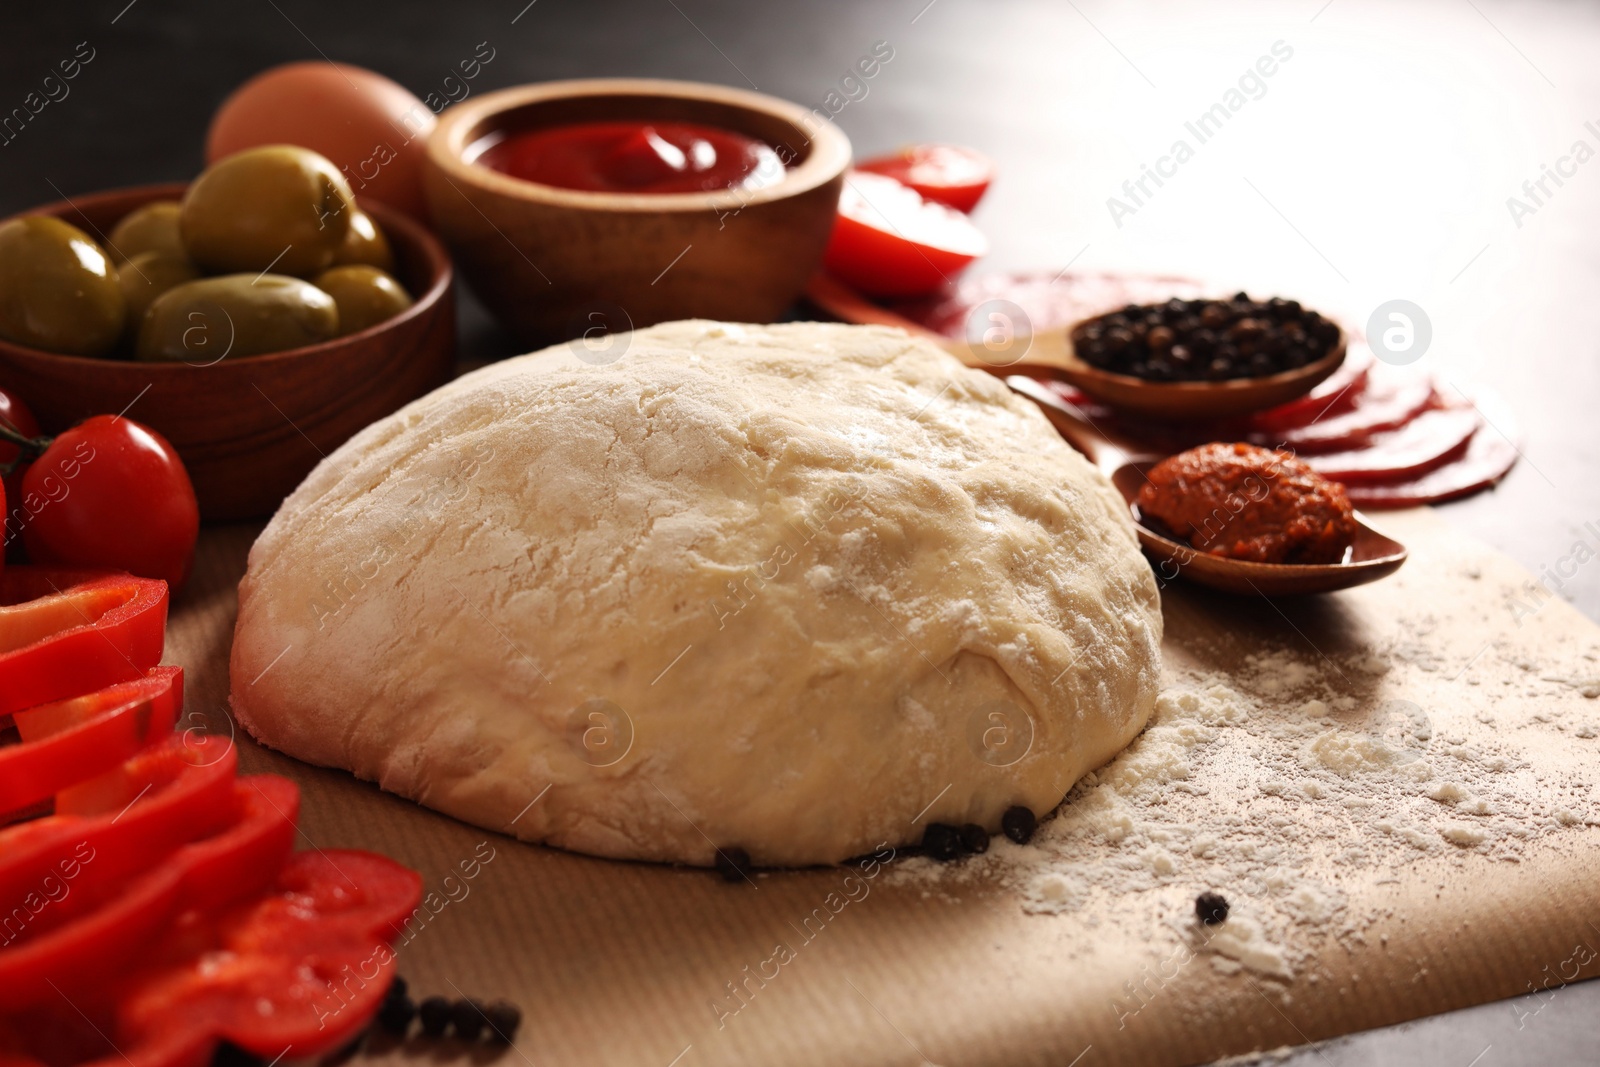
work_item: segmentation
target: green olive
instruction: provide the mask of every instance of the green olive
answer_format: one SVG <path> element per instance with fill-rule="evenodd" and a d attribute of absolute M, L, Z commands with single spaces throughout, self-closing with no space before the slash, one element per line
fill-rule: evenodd
<path fill-rule="evenodd" d="M 199 278 L 200 273 L 193 263 L 181 255 L 159 250 L 136 253 L 118 268 L 118 279 L 127 307 L 128 332 L 136 337 L 145 312 L 155 299 L 170 289 Z"/>
<path fill-rule="evenodd" d="M 304 280 L 273 274 L 234 274 L 191 281 L 164 292 L 149 307 L 140 326 L 135 353 L 141 361 L 176 361 L 208 365 L 230 356 L 247 356 L 311 345 L 337 336 L 339 328 L 338 310 L 332 297 Z"/>
<path fill-rule="evenodd" d="M 332 267 L 316 277 L 313 284 L 333 297 L 338 308 L 341 335 L 355 333 L 393 317 L 411 306 L 412 300 L 404 288 L 388 274 L 374 267 L 362 265 Z"/>
<path fill-rule="evenodd" d="M 120 337 L 125 319 L 125 301 L 114 269 L 102 249 L 83 231 L 57 218 L 30 215 L 0 224 L 0 338 L 52 352 L 84 356 L 100 356 L 111 352 Z"/>
<path fill-rule="evenodd" d="M 180 205 L 178 201 L 154 201 L 136 209 L 123 217 L 112 230 L 107 240 L 109 254 L 115 264 L 119 265 L 144 252 L 159 251 L 178 256 L 185 256 L 179 229 Z"/>
<path fill-rule="evenodd" d="M 392 274 L 394 270 L 394 259 L 390 245 L 385 235 L 370 216 L 356 208 L 350 216 L 350 225 L 344 240 L 335 253 L 332 265 L 367 265 Z"/>
<path fill-rule="evenodd" d="M 189 257 L 204 269 L 217 272 L 266 271 L 308 277 L 328 267 L 347 234 L 354 205 L 349 183 L 331 162 L 315 152 L 295 146 L 272 145 L 243 150 L 212 165 L 190 186 L 181 205 L 180 230 Z"/>

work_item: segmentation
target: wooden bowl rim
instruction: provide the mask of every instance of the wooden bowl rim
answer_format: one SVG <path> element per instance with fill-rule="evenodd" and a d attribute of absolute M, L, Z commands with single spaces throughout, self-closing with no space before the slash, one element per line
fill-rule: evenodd
<path fill-rule="evenodd" d="M 599 78 L 550 81 L 505 88 L 446 107 L 426 144 L 426 158 L 447 180 L 534 204 L 603 212 L 668 213 L 733 210 L 789 199 L 821 187 L 841 176 L 850 165 L 852 150 L 847 136 L 835 123 L 802 106 L 763 93 L 707 83 L 663 79 Z M 806 135 L 812 149 L 806 159 L 775 184 L 752 190 L 736 189 L 686 193 L 618 193 L 569 190 L 509 176 L 463 159 L 469 133 L 494 117 L 538 102 L 592 97 L 649 95 L 731 106 L 789 123 Z"/>
<path fill-rule="evenodd" d="M 209 370 L 229 361 L 232 366 L 261 366 L 318 357 L 356 340 L 369 340 L 432 312 L 450 289 L 453 278 L 453 264 L 441 241 L 426 228 L 399 210 L 381 202 L 357 197 L 357 206 L 376 220 L 386 234 L 399 233 L 422 251 L 430 279 L 427 289 L 413 300 L 412 306 L 397 315 L 355 333 L 340 336 L 308 346 L 246 356 L 197 366 L 182 362 L 130 360 L 56 353 L 0 339 L 0 351 L 56 361 L 104 371 L 108 367 L 135 367 L 150 375 L 177 374 Z M 89 214 L 95 207 L 122 197 L 137 200 L 136 206 L 162 198 L 181 199 L 190 182 L 176 182 L 114 188 L 26 209 L 0 221 L 0 225 L 15 218 L 37 215 Z"/>
<path fill-rule="evenodd" d="M 1116 312 L 1107 312 L 1065 326 L 1066 344 L 1065 365 L 1060 369 L 1087 381 L 1107 384 L 1122 392 L 1142 391 L 1153 397 L 1164 397 L 1237 395 L 1257 391 L 1264 393 L 1305 380 L 1311 380 L 1310 389 L 1337 370 L 1347 356 L 1349 335 L 1341 325 L 1334 323 L 1340 334 L 1328 355 L 1304 366 L 1266 376 L 1237 378 L 1215 381 L 1180 381 L 1160 382 L 1095 368 L 1078 357 L 1071 339 L 1073 332 L 1082 324 Z M 1071 382 L 1098 399 L 1105 399 L 1077 381 Z M 1135 411 L 1130 404 L 1106 401 Z"/>

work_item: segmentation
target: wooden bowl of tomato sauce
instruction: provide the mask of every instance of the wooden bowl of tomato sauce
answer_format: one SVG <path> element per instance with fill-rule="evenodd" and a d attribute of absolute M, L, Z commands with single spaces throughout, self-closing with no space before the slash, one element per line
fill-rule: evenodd
<path fill-rule="evenodd" d="M 308 347 L 201 363 L 160 363 L 54 354 L 0 340 L 0 383 L 30 407 L 46 433 L 55 434 L 95 414 L 122 414 L 161 433 L 176 448 L 192 479 L 203 521 L 236 521 L 268 517 L 319 461 L 360 429 L 449 380 L 455 353 L 455 314 L 451 260 L 437 239 L 422 226 L 382 203 L 360 200 L 360 207 L 383 228 L 397 259 L 397 275 L 415 301 L 405 312 L 365 330 Z M 100 241 L 124 215 L 150 201 L 183 197 L 185 184 L 162 184 L 81 196 L 24 213 L 58 216 Z"/>
<path fill-rule="evenodd" d="M 696 317 L 770 323 L 791 305 L 821 262 L 837 209 L 851 146 L 842 131 L 813 111 L 762 94 L 714 85 L 643 79 L 593 79 L 533 84 L 478 96 L 446 110 L 428 143 L 423 178 L 432 218 L 473 290 L 507 327 L 529 345 L 545 344 L 598 330 L 615 332 L 675 319 Z M 626 191 L 597 181 L 566 187 L 504 173 L 492 159 L 499 146 L 544 133 L 555 134 L 597 124 L 687 124 L 740 136 L 770 148 L 783 165 L 780 177 L 759 187 Z"/>

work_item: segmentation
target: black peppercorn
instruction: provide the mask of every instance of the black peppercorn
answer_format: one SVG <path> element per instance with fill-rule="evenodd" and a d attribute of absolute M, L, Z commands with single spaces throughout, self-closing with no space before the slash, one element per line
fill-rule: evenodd
<path fill-rule="evenodd" d="M 217 1047 L 212 1057 L 212 1067 L 259 1067 L 266 1063 L 265 1059 L 224 1040 Z"/>
<path fill-rule="evenodd" d="M 965 852 L 973 854 L 981 854 L 987 851 L 989 844 L 989 836 L 986 830 L 980 824 L 970 823 L 962 826 L 959 831 L 959 836 L 961 847 Z"/>
<path fill-rule="evenodd" d="M 1196 900 L 1195 909 L 1198 919 L 1205 925 L 1214 925 L 1222 923 L 1227 919 L 1229 911 L 1229 905 L 1226 899 L 1220 894 L 1210 891 L 1206 891 L 1199 894 Z"/>
<path fill-rule="evenodd" d="M 738 882 L 747 879 L 753 864 L 746 850 L 736 847 L 716 850 L 715 868 L 726 882 Z"/>
<path fill-rule="evenodd" d="M 925 829 L 922 845 L 923 852 L 936 861 L 945 862 L 957 858 L 961 851 L 961 843 L 959 831 L 955 827 L 940 823 L 930 823 Z"/>
<path fill-rule="evenodd" d="M 417 1005 L 403 993 L 398 997 L 391 995 L 386 997 L 376 1016 L 378 1024 L 384 1031 L 404 1038 L 417 1011 Z"/>
<path fill-rule="evenodd" d="M 1095 368 L 1155 381 L 1223 380 L 1274 375 L 1319 360 L 1331 352 L 1339 336 L 1338 325 L 1293 301 L 1277 298 L 1256 301 L 1241 293 L 1231 298 L 1187 301 L 1172 299 L 1159 304 L 1135 305 L 1074 325 L 1071 336 L 1079 357 Z"/>
<path fill-rule="evenodd" d="M 518 1008 L 504 1001 L 491 1003 L 484 1011 L 491 1032 L 489 1036 L 490 1041 L 508 1044 L 513 1040 L 521 1021 L 521 1013 Z"/>
<path fill-rule="evenodd" d="M 451 1021 L 454 1007 L 447 998 L 440 996 L 431 996 L 422 1001 L 418 1010 L 422 1033 L 426 1036 L 435 1038 L 443 1036 Z"/>
<path fill-rule="evenodd" d="M 402 976 L 396 975 L 392 980 L 390 985 L 386 993 L 386 998 L 393 999 L 403 998 L 409 993 L 409 987 L 407 982 Z"/>
<path fill-rule="evenodd" d="M 1002 828 L 1006 837 L 1018 844 L 1026 844 L 1034 834 L 1037 824 L 1035 814 L 1028 808 L 1020 805 L 1009 808 L 1002 817 Z"/>
<path fill-rule="evenodd" d="M 487 1022 L 482 1006 L 478 1001 L 468 998 L 455 1001 L 451 1013 L 451 1020 L 456 1036 L 467 1041 L 477 1041 Z"/>

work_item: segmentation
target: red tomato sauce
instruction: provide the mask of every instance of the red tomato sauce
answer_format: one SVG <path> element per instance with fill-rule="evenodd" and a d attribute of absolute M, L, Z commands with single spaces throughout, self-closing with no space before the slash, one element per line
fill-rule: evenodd
<path fill-rule="evenodd" d="M 754 189 L 773 184 L 782 177 L 785 167 L 771 145 L 729 130 L 682 122 L 607 121 L 582 123 L 514 133 L 484 149 L 476 162 L 515 178 L 566 189 L 597 192 L 638 193 L 686 193 L 738 188 Z"/>
<path fill-rule="evenodd" d="M 1167 458 L 1151 469 L 1137 499 L 1141 520 L 1210 555 L 1257 562 L 1291 564 L 1329 564 L 1341 562 L 1354 541 L 1358 528 L 1344 486 L 1327 480 L 1291 455 L 1242 443 L 1215 442 Z"/>

